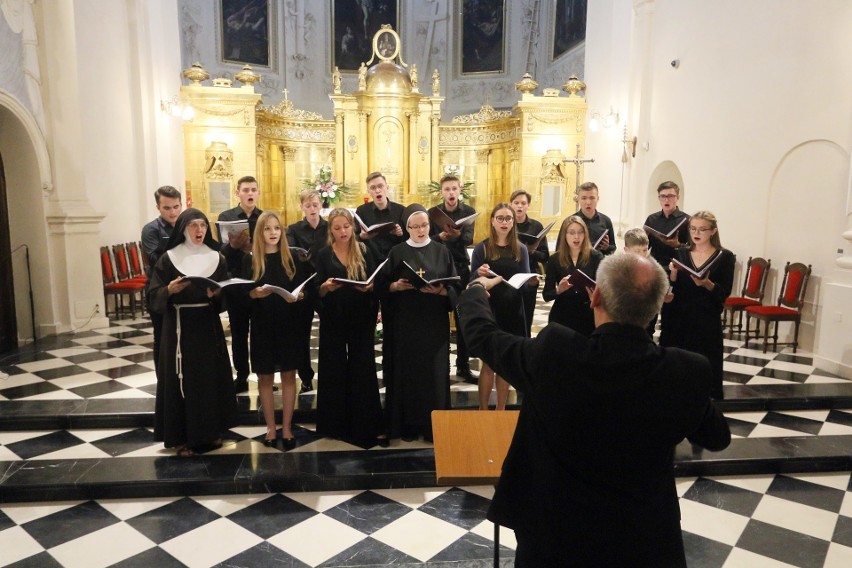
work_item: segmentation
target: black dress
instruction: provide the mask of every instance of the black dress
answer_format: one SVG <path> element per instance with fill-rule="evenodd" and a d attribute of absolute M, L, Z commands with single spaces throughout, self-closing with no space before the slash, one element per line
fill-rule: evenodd
<path fill-rule="evenodd" d="M 522 292 L 505 283 L 501 283 L 490 290 L 489 301 L 498 326 L 503 330 L 516 335 L 524 337 L 528 337 Z M 511 255 L 511 247 L 498 247 L 506 254 L 498 259 L 485 259 L 485 240 L 475 246 L 471 260 L 471 279 L 477 278 L 478 268 L 483 264 L 488 264 L 492 271 L 507 280 L 517 273 L 530 273 L 528 252 L 525 246 L 520 246 L 521 257 L 520 261 L 516 261 Z"/>
<path fill-rule="evenodd" d="M 193 283 L 179 293 L 169 296 L 167 287 L 170 282 L 182 274 L 173 264 L 168 254 L 163 254 L 154 268 L 148 294 L 151 309 L 163 315 L 162 333 L 157 371 L 158 381 L 155 418 L 155 440 L 162 441 L 167 448 L 185 445 L 191 448 L 203 449 L 221 437 L 222 433 L 237 423 L 237 406 L 226 343 L 219 314 L 221 310 L 220 296 L 207 297 L 206 289 Z M 209 278 L 219 281 L 227 279 L 227 266 L 220 254 L 219 266 Z M 180 343 L 182 380 L 179 376 L 177 359 L 178 339 Z M 203 304 L 197 308 L 190 305 Z"/>
<path fill-rule="evenodd" d="M 325 436 L 350 440 L 360 443 L 374 443 L 377 436 L 384 431 L 375 359 L 374 340 L 378 308 L 378 297 L 372 292 L 361 292 L 349 286 L 344 286 L 318 300 L 320 321 L 317 408 L 317 432 Z M 315 263 L 317 274 L 314 280 L 317 288 L 330 277 L 349 278 L 345 267 L 334 254 L 333 248 L 329 246 L 319 251 Z M 367 276 L 375 270 L 376 264 L 368 250 L 365 254 Z"/>
<path fill-rule="evenodd" d="M 709 359 L 714 377 L 712 396 L 717 399 L 722 399 L 723 361 L 723 340 L 721 316 L 725 299 L 729 296 L 733 283 L 735 256 L 730 250 L 721 249 L 705 262 L 705 266 L 720 254 L 721 256 L 710 269 L 709 278 L 716 285 L 712 291 L 696 285 L 685 270 L 679 270 L 677 279 L 672 285 L 674 297 L 663 314 L 661 324 L 660 345 L 666 347 L 678 347 L 704 355 Z M 694 267 L 689 249 L 679 249 L 674 257 L 685 265 L 697 271 L 702 267 Z"/>
<path fill-rule="evenodd" d="M 448 249 L 438 242 L 432 241 L 423 247 L 415 248 L 404 242 L 391 249 L 379 283 L 383 301 L 390 305 L 392 317 L 382 320 L 386 334 L 383 346 L 386 361 L 389 356 L 392 361 L 393 377 L 385 376 L 386 396 L 390 427 L 390 437 L 425 435 L 431 437 L 431 411 L 450 408 L 449 315 L 457 293 L 458 284 L 446 284 L 448 296 L 424 293 L 417 290 L 390 292 L 389 285 L 402 277 L 403 260 L 415 270 L 425 270 L 424 278 L 428 280 L 456 275 L 455 265 Z"/>
<path fill-rule="evenodd" d="M 545 301 L 553 301 L 549 314 L 548 322 L 562 324 L 588 337 L 595 328 L 594 316 L 587 291 L 578 287 L 573 287 L 560 294 L 556 293 L 556 287 L 562 279 L 572 273 L 575 267 L 571 266 L 563 266 L 559 261 L 559 255 L 555 254 L 549 258 L 547 265 L 545 283 L 542 295 Z M 598 266 L 603 258 L 603 253 L 593 249 L 588 263 L 576 267 L 595 281 Z"/>
<path fill-rule="evenodd" d="M 251 305 L 250 358 L 253 371 L 259 374 L 272 374 L 276 372 L 300 369 L 307 363 L 304 359 L 306 354 L 303 348 L 305 328 L 292 324 L 312 317 L 314 290 L 309 284 L 304 288 L 305 296 L 301 301 L 289 303 L 275 293 L 263 299 L 250 299 Z M 293 258 L 296 270 L 293 279 L 289 278 L 281 261 L 280 252 L 265 254 L 265 272 L 257 282 L 258 286 L 269 284 L 292 291 L 309 277 L 312 271 L 310 264 Z M 243 261 L 243 278 L 252 279 L 252 255 L 247 255 Z"/>

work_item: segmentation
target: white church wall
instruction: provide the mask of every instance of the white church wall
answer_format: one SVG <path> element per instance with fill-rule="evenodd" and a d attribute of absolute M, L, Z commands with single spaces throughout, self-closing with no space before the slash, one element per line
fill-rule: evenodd
<path fill-rule="evenodd" d="M 637 131 L 639 146 L 631 191 L 648 191 L 649 174 L 663 161 L 673 161 L 684 176 L 683 209 L 689 212 L 707 208 L 718 215 L 724 245 L 737 253 L 741 263 L 750 255 L 772 256 L 774 266 L 781 269 L 785 260 L 802 260 L 813 265 L 816 284 L 808 295 L 807 323 L 802 333 L 803 347 L 820 353 L 824 346 L 836 360 L 845 349 L 824 344 L 816 330 L 822 323 L 816 307 L 823 300 L 835 301 L 842 293 L 821 299 L 821 284 L 851 280 L 848 271 L 837 271 L 833 260 L 837 247 L 849 246 L 839 236 L 850 224 L 846 207 L 849 173 L 849 154 L 852 149 L 852 75 L 840 71 L 852 68 L 852 47 L 847 30 L 852 29 L 852 3 L 837 1 L 814 3 L 793 0 L 707 3 L 663 0 L 653 3 L 653 44 L 650 56 L 653 66 L 653 97 L 640 103 L 649 115 L 648 129 Z M 840 332 L 851 338 L 852 296 L 840 305 L 822 304 L 821 313 L 842 311 Z M 639 199 L 630 214 L 630 223 L 640 223 L 650 211 L 638 209 Z M 780 278 L 776 278 L 766 297 L 774 302 Z M 594 51 L 589 37 L 587 51 Z M 677 69 L 669 63 L 679 59 Z"/>

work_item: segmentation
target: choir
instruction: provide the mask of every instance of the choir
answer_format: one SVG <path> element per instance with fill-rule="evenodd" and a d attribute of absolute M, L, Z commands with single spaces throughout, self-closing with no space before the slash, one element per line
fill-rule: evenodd
<path fill-rule="evenodd" d="M 532 319 L 530 298 L 539 290 L 539 274 L 544 275 L 542 298 L 551 304 L 549 320 L 590 336 L 596 328 L 589 305 L 599 262 L 617 249 L 610 219 L 597 210 L 598 187 L 591 182 L 580 186 L 578 211 L 564 219 L 557 234 L 555 250 L 551 255 L 545 240 L 532 246 L 518 238 L 544 232 L 541 223 L 526 216 L 531 196 L 524 190 L 513 191 L 510 202 L 496 204 L 489 217 L 489 236 L 472 249 L 474 208 L 461 202 L 456 176 L 441 179 L 443 203 L 429 210 L 416 203 L 404 208 L 388 200 L 385 178 L 376 171 L 366 180 L 374 201 L 359 208 L 356 216 L 346 209 L 333 209 L 325 220 L 319 216 L 319 194 L 309 189 L 300 196 L 305 218 L 285 230 L 277 213 L 257 210 L 254 202 L 259 192 L 255 180 L 241 180 L 237 194 L 243 206 L 223 215 L 249 220 L 250 231 L 221 245 L 212 241 L 206 218 L 196 210 L 183 211 L 169 240 L 162 238 L 153 269 L 148 301 L 162 323 L 163 345 L 157 361 L 156 435 L 183 457 L 218 446 L 222 432 L 235 420 L 235 391 L 217 312 L 226 308 L 240 320 L 232 334 L 250 336 L 248 357 L 235 347 L 238 392 L 249 364 L 258 377 L 260 406 L 266 426 L 266 443 L 287 450 L 296 446 L 292 428 L 297 370 L 302 380 L 302 393 L 313 388 L 309 351 L 313 313 L 319 314 L 319 354 L 317 390 L 317 432 L 364 446 L 388 446 L 391 438 L 432 440 L 430 411 L 450 408 L 450 319 L 461 291 L 476 277 L 500 275 L 506 283 L 491 289 L 489 301 L 499 327 L 528 338 Z M 657 189 L 662 209 L 648 216 L 644 227 L 626 232 L 623 252 L 653 256 L 669 275 L 671 284 L 661 315 L 660 345 L 687 349 L 708 357 L 714 370 L 713 397 L 722 398 L 722 306 L 732 287 L 735 255 L 722 247 L 716 217 L 706 210 L 689 216 L 678 209 L 679 186 L 667 181 Z M 509 385 L 484 363 L 478 378 L 480 409 L 488 409 L 492 388 L 497 387 L 496 409 L 505 409 Z M 381 404 L 374 345 L 378 316 L 383 324 L 382 370 L 386 393 L 384 409 Z M 283 411 L 280 431 L 275 421 L 274 373 L 280 374 Z M 473 383 L 461 336 L 456 374 Z M 246 279 L 222 293 L 216 284 L 237 277 Z M 209 277 L 209 285 L 186 282 L 185 277 Z M 202 375 L 216 378 L 207 387 L 199 384 Z M 199 345 L 214 344 L 213 356 Z M 647 325 L 653 336 L 656 318 Z"/>

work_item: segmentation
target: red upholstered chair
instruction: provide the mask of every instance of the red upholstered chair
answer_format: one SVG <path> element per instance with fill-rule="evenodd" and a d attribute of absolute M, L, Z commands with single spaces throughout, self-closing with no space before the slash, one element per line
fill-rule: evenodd
<path fill-rule="evenodd" d="M 143 265 L 141 249 L 140 243 L 136 242 L 132 242 L 124 244 L 127 254 L 127 258 L 130 275 L 130 279 L 137 281 L 146 282 L 147 280 L 146 274 Z"/>
<path fill-rule="evenodd" d="M 135 282 L 131 280 L 117 281 L 117 273 L 108 247 L 100 247 L 103 286 L 105 298 L 106 316 L 110 316 L 109 303 L 109 297 L 113 296 L 116 317 L 121 313 L 127 311 L 124 305 L 124 297 L 128 298 L 130 302 L 129 308 L 131 315 L 135 317 L 137 297 L 143 301 L 144 282 Z M 142 313 L 144 314 L 144 300 L 141 304 Z"/>
<path fill-rule="evenodd" d="M 730 339 L 733 335 L 735 327 L 738 334 L 742 331 L 742 322 L 744 309 L 749 306 L 761 305 L 763 300 L 767 278 L 772 261 L 757 257 L 749 257 L 744 281 L 741 296 L 727 298 L 724 305 L 723 316 L 723 328 L 728 327 Z M 734 323 L 735 315 L 738 320 Z"/>
<path fill-rule="evenodd" d="M 777 306 L 750 306 L 745 308 L 746 316 L 746 331 L 745 346 L 747 347 L 751 336 L 750 321 L 753 317 L 757 320 L 753 338 L 758 340 L 761 336 L 760 331 L 760 321 L 764 322 L 764 328 L 762 336 L 764 341 L 763 352 L 767 351 L 769 337 L 769 328 L 771 323 L 775 323 L 773 338 L 773 349 L 777 351 L 778 341 L 778 328 L 779 322 L 790 321 L 794 323 L 794 336 L 792 342 L 782 342 L 782 345 L 792 345 L 795 354 L 798 344 L 798 335 L 800 324 L 802 308 L 811 270 L 811 265 L 806 266 L 802 263 L 786 263 L 783 280 Z"/>

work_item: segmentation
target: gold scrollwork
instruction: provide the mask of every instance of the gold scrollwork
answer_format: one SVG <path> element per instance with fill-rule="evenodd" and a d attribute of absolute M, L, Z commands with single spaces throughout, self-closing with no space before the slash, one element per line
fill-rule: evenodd
<path fill-rule="evenodd" d="M 275 105 L 262 105 L 257 109 L 261 112 L 264 112 L 274 117 L 302 120 L 323 120 L 322 115 L 318 113 L 295 108 L 292 101 L 288 99 L 284 99 Z"/>
<path fill-rule="evenodd" d="M 451 122 L 454 124 L 474 124 L 490 122 L 511 117 L 513 112 L 509 111 L 496 111 L 490 104 L 484 104 L 477 113 L 457 116 L 453 118 Z"/>

